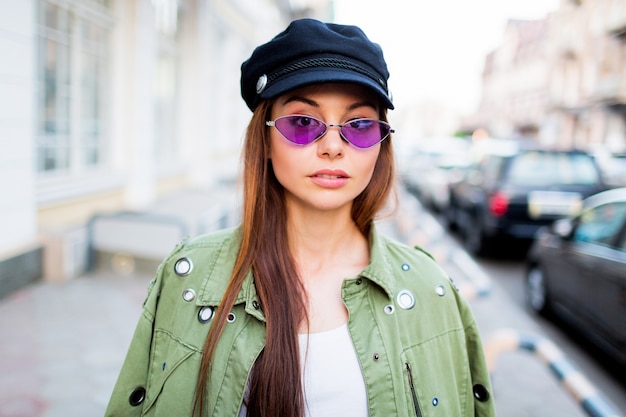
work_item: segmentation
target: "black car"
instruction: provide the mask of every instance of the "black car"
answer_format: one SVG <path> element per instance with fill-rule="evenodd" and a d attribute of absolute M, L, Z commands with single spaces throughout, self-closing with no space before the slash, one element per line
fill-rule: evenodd
<path fill-rule="evenodd" d="M 579 329 L 592 341 L 616 358 L 620 364 L 626 365 L 626 188 L 617 188 L 600 193 L 585 200 L 582 212 L 577 216 L 558 220 L 550 226 L 541 229 L 528 254 L 526 281 L 526 300 L 531 309 L 549 317 L 549 313 L 554 313 Z"/>
<path fill-rule="evenodd" d="M 458 229 L 468 251 L 476 255 L 487 255 L 499 240 L 509 238 L 531 242 L 539 228 L 577 211 L 585 198 L 605 189 L 600 170 L 592 156 L 584 152 L 524 148 L 510 145 L 503 149 L 495 143 L 484 150 L 476 163 L 469 167 L 460 181 L 452 185 L 446 221 L 449 225 Z"/>

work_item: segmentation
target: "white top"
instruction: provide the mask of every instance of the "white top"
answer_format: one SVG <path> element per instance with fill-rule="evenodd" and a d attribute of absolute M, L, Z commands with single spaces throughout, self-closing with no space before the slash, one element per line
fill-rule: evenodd
<path fill-rule="evenodd" d="M 347 323 L 337 328 L 323 332 L 299 335 L 300 349 L 300 357 L 306 359 L 301 361 L 307 417 L 343 417 L 347 416 L 364 417 L 368 416 L 366 389 L 356 353 L 349 334 Z"/>
<path fill-rule="evenodd" d="M 305 413 L 306 417 L 368 417 L 368 409 L 365 385 L 355 350 L 349 335 L 347 323 L 339 327 L 328 331 L 308 334 L 299 334 L 300 357 L 305 359 L 301 361 L 306 408 Z M 246 413 L 245 403 L 240 410 L 239 417 L 245 417 Z"/>

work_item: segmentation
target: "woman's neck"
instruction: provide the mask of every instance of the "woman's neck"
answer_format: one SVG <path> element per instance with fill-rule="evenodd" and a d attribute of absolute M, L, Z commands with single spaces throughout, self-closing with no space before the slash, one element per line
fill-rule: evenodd
<path fill-rule="evenodd" d="M 288 216 L 287 226 L 290 249 L 296 260 L 300 258 L 307 259 L 331 259 L 339 254 L 339 258 L 345 258 L 347 248 L 355 248 L 359 243 L 365 244 L 367 240 L 361 233 L 348 213 L 324 213 L 320 215 L 313 213 L 306 213 L 301 215 Z"/>
<path fill-rule="evenodd" d="M 368 239 L 361 233 L 352 219 L 348 216 L 326 216 L 308 216 L 302 221 L 296 221 L 299 217 L 290 217 L 288 223 L 288 236 L 290 247 L 298 273 L 306 294 L 307 313 L 308 321 L 300 324 L 299 333 L 324 331 L 335 328 L 348 320 L 348 314 L 341 297 L 341 287 L 344 279 L 356 276 L 369 264 L 369 250 Z"/>

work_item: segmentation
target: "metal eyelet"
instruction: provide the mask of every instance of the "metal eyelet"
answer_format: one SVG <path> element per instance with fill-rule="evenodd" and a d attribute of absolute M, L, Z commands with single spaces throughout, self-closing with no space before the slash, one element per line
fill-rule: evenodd
<path fill-rule="evenodd" d="M 404 289 L 397 294 L 396 301 L 400 308 L 405 309 L 405 310 L 412 309 L 415 305 L 415 299 L 414 295 L 408 290 Z"/>
<path fill-rule="evenodd" d="M 208 322 L 213 318 L 214 312 L 214 308 L 210 306 L 205 306 L 200 309 L 198 313 L 198 320 L 202 323 L 204 324 Z"/>
<path fill-rule="evenodd" d="M 440 296 L 444 296 L 446 292 L 445 287 L 442 285 L 437 285 L 435 288 L 435 290 L 436 294 Z"/>
<path fill-rule="evenodd" d="M 227 317 L 227 321 L 228 323 L 232 323 L 236 321 L 236 315 L 232 312 L 230 312 Z"/>
<path fill-rule="evenodd" d="M 178 259 L 174 265 L 174 270 L 177 275 L 181 277 L 184 277 L 189 275 L 193 269 L 193 263 L 190 258 L 184 257 L 179 259 Z"/>
<path fill-rule="evenodd" d="M 129 404 L 134 407 L 138 406 L 144 402 L 146 395 L 146 389 L 143 387 L 139 386 L 134 389 L 129 396 Z"/>
<path fill-rule="evenodd" d="M 196 296 L 196 294 L 194 290 L 190 288 L 183 290 L 182 296 L 183 300 L 187 302 L 190 302 L 194 300 Z"/>
<path fill-rule="evenodd" d="M 395 307 L 391 304 L 387 304 L 389 305 L 384 306 L 384 312 L 389 315 L 393 314 L 395 310 Z"/>

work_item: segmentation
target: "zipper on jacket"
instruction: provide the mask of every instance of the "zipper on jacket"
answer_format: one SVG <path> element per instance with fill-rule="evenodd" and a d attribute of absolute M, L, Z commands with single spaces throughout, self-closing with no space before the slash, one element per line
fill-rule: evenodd
<path fill-rule="evenodd" d="M 409 385 L 411 392 L 414 407 L 416 414 L 417 417 L 422 417 L 417 397 L 415 390 L 411 368 L 408 362 L 404 364 L 406 365 L 406 367 Z"/>

